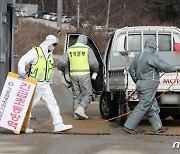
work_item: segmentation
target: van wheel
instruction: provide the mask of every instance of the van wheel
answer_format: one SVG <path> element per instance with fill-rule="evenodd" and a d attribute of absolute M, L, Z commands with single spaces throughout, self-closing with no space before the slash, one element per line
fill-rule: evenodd
<path fill-rule="evenodd" d="M 118 114 L 119 116 L 124 114 L 130 111 L 130 109 L 128 105 L 125 100 L 125 92 L 123 91 L 119 91 L 121 92 L 117 94 L 117 98 L 116 99 L 118 100 L 116 100 L 119 105 L 117 106 L 119 106 L 118 109 Z M 118 124 L 121 126 L 123 126 L 127 119 L 129 115 L 128 113 L 127 115 L 125 115 L 121 117 L 117 118 Z"/>
<path fill-rule="evenodd" d="M 171 117 L 175 120 L 179 120 L 180 118 L 180 114 L 174 114 L 176 115 L 171 115 Z"/>
<path fill-rule="evenodd" d="M 117 116 L 118 114 L 118 104 L 117 104 L 113 101 L 111 99 L 111 94 L 108 92 L 103 92 L 101 95 L 99 105 L 101 117 L 104 119 L 110 119 Z"/>

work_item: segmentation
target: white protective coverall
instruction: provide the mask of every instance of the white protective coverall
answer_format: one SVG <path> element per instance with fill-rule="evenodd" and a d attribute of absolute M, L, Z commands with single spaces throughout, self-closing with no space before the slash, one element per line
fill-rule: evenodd
<path fill-rule="evenodd" d="M 86 75 L 70 75 L 71 82 L 73 94 L 73 104 L 74 118 L 79 120 L 80 119 L 88 119 L 88 116 L 84 114 L 84 110 L 86 110 L 90 103 L 92 99 L 92 96 L 93 92 L 91 80 L 90 73 Z M 89 46 L 88 49 L 88 62 L 90 67 L 93 72 L 98 72 L 99 70 L 99 64 L 92 49 Z M 67 51 L 63 57 L 60 57 L 59 62 L 58 69 L 62 70 L 66 67 L 69 62 L 69 60 Z M 87 36 L 85 35 L 80 35 L 78 38 L 76 43 L 88 44 L 87 43 Z M 79 48 L 81 48 L 80 46 Z"/>
<path fill-rule="evenodd" d="M 54 132 L 67 130 L 72 128 L 72 125 L 64 125 L 63 122 L 62 118 L 60 114 L 60 110 L 52 91 L 50 84 L 51 81 L 46 81 L 42 82 L 38 82 L 36 88 L 32 104 L 32 110 L 40 100 L 41 98 L 49 110 L 53 120 L 54 130 Z M 35 48 L 33 48 L 23 56 L 22 57 L 19 61 L 18 64 L 18 74 L 25 73 L 25 68 L 27 64 L 36 64 L 38 60 L 38 56 L 37 52 Z M 41 47 L 42 50 L 46 59 L 47 59 L 54 49 L 55 48 L 51 45 L 58 42 L 58 38 L 53 35 L 48 35 L 45 40 L 45 41 L 40 44 L 39 47 Z M 31 132 L 30 128 L 29 131 Z M 52 80 L 51 78 L 50 80 Z"/>
<path fill-rule="evenodd" d="M 144 117 L 142 116 L 147 116 L 148 119 L 151 124 L 153 130 L 156 131 L 160 130 L 162 128 L 162 124 L 161 120 L 159 116 L 160 109 L 158 105 L 157 101 L 155 97 L 156 91 L 157 91 L 160 77 L 159 75 L 159 71 L 167 72 L 174 72 L 179 69 L 174 66 L 172 66 L 168 64 L 161 59 L 160 59 L 158 55 L 154 53 L 156 49 L 156 42 L 152 39 L 148 39 L 146 42 L 145 47 L 143 52 L 135 56 L 131 64 L 130 70 L 129 71 L 131 76 L 133 80 L 136 84 L 137 94 L 138 94 L 139 102 L 129 117 L 124 125 L 127 129 L 134 130 L 142 119 Z"/>

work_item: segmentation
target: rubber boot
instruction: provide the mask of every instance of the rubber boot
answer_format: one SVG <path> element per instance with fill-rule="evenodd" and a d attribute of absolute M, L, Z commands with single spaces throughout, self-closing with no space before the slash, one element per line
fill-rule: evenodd
<path fill-rule="evenodd" d="M 29 128 L 27 128 L 25 133 L 33 133 L 34 132 L 33 129 Z"/>
<path fill-rule="evenodd" d="M 154 131 L 156 133 L 162 133 L 167 131 L 167 127 L 162 127 L 158 130 Z"/>
<path fill-rule="evenodd" d="M 73 126 L 71 125 L 57 124 L 54 126 L 54 130 L 52 131 L 56 132 L 60 132 L 69 130 L 73 128 Z"/>
<path fill-rule="evenodd" d="M 74 113 L 74 119 L 77 120 L 81 120 L 81 117 L 78 115 Z"/>
<path fill-rule="evenodd" d="M 78 106 L 74 113 L 79 116 L 83 118 L 84 119 L 88 119 L 88 117 L 84 112 L 84 108 L 80 106 Z"/>

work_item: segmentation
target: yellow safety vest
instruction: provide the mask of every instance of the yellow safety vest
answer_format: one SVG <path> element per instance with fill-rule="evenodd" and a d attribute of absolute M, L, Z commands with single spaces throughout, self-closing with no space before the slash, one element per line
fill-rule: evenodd
<path fill-rule="evenodd" d="M 49 81 L 51 79 L 54 72 L 53 70 L 54 64 L 53 56 L 52 53 L 48 56 L 47 61 L 44 54 L 41 48 L 42 47 L 34 47 L 36 50 L 38 55 L 38 59 L 36 64 L 31 64 L 29 76 L 36 79 L 36 80 L 41 82 L 45 81 Z"/>
<path fill-rule="evenodd" d="M 86 75 L 90 73 L 90 70 L 88 58 L 88 48 L 89 48 L 88 46 L 83 44 L 84 43 L 76 43 L 76 44 L 70 47 L 69 47 L 67 51 L 70 64 L 70 75 L 74 75 L 78 76 L 82 75 Z"/>

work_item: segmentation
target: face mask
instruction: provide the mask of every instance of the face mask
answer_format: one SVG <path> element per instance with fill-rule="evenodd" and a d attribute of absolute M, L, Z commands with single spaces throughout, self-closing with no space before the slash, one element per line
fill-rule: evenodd
<path fill-rule="evenodd" d="M 53 52 L 55 48 L 53 45 L 50 45 L 48 48 L 49 51 Z"/>

